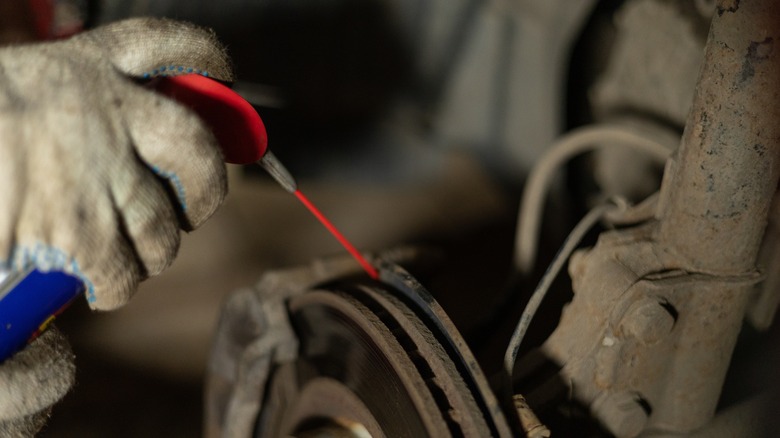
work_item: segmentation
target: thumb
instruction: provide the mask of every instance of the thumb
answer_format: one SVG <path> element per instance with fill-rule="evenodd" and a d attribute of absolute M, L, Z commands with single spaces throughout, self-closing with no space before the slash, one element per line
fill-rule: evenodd
<path fill-rule="evenodd" d="M 220 43 L 212 30 L 204 28 L 188 23 L 166 19 L 146 17 L 129 19 L 102 26 L 73 38 L 75 43 L 87 39 L 103 49 L 110 60 L 120 71 L 130 76 L 141 77 L 163 76 L 191 73 L 198 73 L 228 82 L 234 81 L 233 70 L 224 46 Z"/>

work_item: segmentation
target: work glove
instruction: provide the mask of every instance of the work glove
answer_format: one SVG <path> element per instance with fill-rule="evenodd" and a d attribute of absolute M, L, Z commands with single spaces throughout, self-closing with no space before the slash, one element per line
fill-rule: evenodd
<path fill-rule="evenodd" d="M 61 333 L 51 326 L 49 329 L 24 349 L 11 358 L 0 364 L 0 437 L 32 437 L 46 422 L 51 406 L 67 392 L 73 383 L 75 371 L 73 355 L 67 342 Z"/>
<path fill-rule="evenodd" d="M 33 265 L 42 271 L 57 270 L 72 274 L 83 280 L 92 309 L 111 310 L 126 303 L 142 279 L 159 273 L 171 263 L 179 246 L 179 229 L 190 230 L 202 224 L 222 202 L 227 192 L 225 168 L 215 138 L 192 111 L 142 86 L 143 80 L 158 76 L 198 73 L 229 82 L 233 75 L 225 52 L 212 32 L 187 24 L 161 19 L 143 18 L 118 22 L 57 42 L 9 47 L 0 50 L 0 265 L 16 270 Z"/>

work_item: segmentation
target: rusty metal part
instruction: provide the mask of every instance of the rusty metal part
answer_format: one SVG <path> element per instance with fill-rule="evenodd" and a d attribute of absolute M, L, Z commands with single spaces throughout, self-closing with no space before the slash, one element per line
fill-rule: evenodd
<path fill-rule="evenodd" d="M 519 394 L 513 396 L 514 407 L 517 411 L 524 431 L 528 438 L 549 438 L 551 434 L 550 430 L 543 424 L 540 421 L 528 404 L 525 398 Z"/>
<path fill-rule="evenodd" d="M 658 248 L 652 237 L 656 230 L 655 223 L 640 228 L 602 234 L 595 248 L 586 253 L 579 253 L 570 263 L 570 273 L 574 281 L 575 298 L 565 310 L 560 325 L 544 345 L 545 352 L 563 366 L 563 374 L 573 382 L 575 395 L 590 406 L 596 417 L 616 436 L 635 436 L 647 427 L 670 431 L 688 431 L 701 427 L 713 414 L 742 318 L 729 317 L 733 311 L 742 316 L 746 291 L 761 279 L 757 274 L 731 277 L 694 274 L 673 270 L 665 271 L 665 266 L 658 257 Z"/>
<path fill-rule="evenodd" d="M 635 436 L 648 427 L 670 431 L 690 431 L 703 425 L 713 414 L 733 346 L 740 327 L 740 319 L 728 318 L 731 312 L 743 312 L 745 294 L 738 291 L 748 289 L 761 279 L 757 274 L 734 277 L 690 274 L 683 271 L 667 270 L 658 256 L 659 249 L 652 238 L 657 229 L 654 223 L 643 227 L 602 234 L 595 249 L 577 254 L 570 264 L 570 273 L 574 282 L 575 298 L 565 310 L 558 328 L 544 345 L 544 352 L 563 366 L 562 372 L 567 381 L 572 381 L 575 395 L 589 406 L 597 418 L 616 436 Z"/>
<path fill-rule="evenodd" d="M 308 268 L 267 274 L 254 291 L 237 294 L 242 299 L 232 298 L 223 314 L 209 378 L 207 430 L 227 436 L 250 436 L 253 429 L 256 436 L 313 436 L 320 432 L 338 436 L 425 436 L 506 437 L 514 435 L 482 373 L 462 339 L 433 298 L 405 270 L 384 261 L 380 267 L 382 282 L 374 282 L 343 269 L 340 263 L 329 273 L 327 263 Z M 268 315 L 247 310 L 279 311 L 278 302 L 299 347 L 293 355 L 280 355 L 280 344 L 274 341 L 273 330 L 239 331 L 237 327 L 268 327 Z M 252 420 L 252 428 L 246 429 L 247 420 Z"/>
<path fill-rule="evenodd" d="M 307 428 L 307 424 L 322 418 L 345 418 L 350 421 L 362 424 L 373 434 L 381 431 L 386 436 L 428 436 L 447 429 L 446 411 L 440 410 L 418 366 L 393 333 L 373 311 L 349 294 L 322 290 L 315 290 L 294 298 L 289 303 L 291 321 L 301 340 L 301 349 L 295 365 L 297 371 L 293 376 L 297 384 L 297 390 L 287 396 L 289 403 L 277 404 L 277 410 L 268 409 L 262 413 L 257 426 L 258 436 L 294 436 Z M 312 397 L 311 394 L 320 394 L 309 387 L 324 379 L 332 381 L 346 389 L 340 398 L 335 392 L 329 397 Z M 369 416 L 355 414 L 350 398 L 361 400 Z M 283 385 L 279 381 L 283 376 L 272 375 L 272 386 Z M 281 428 L 271 427 L 274 423 Z"/>
<path fill-rule="evenodd" d="M 412 276 L 398 265 L 384 262 L 380 267 L 380 277 L 383 282 L 392 286 L 418 314 L 440 343 L 459 372 L 469 389 L 483 415 L 488 421 L 493 436 L 510 436 L 518 431 L 512 429 L 509 425 L 517 425 L 503 415 L 499 401 L 493 393 L 484 374 L 463 338 L 444 310 L 427 290 Z"/>
<path fill-rule="evenodd" d="M 729 0 L 718 3 L 705 52 L 705 57 L 682 143 L 668 173 L 662 192 L 659 243 L 675 258 L 674 262 L 696 272 L 737 275 L 748 273 L 755 269 L 756 258 L 766 225 L 769 208 L 777 186 L 780 169 L 777 162 L 780 143 L 780 57 L 780 4 L 770 0 L 743 2 Z"/>
<path fill-rule="evenodd" d="M 355 264 L 347 259 L 317 261 L 310 266 L 267 274 L 252 288 L 240 290 L 231 295 L 223 307 L 208 365 L 205 388 L 205 437 L 251 437 L 257 416 L 263 408 L 262 394 L 271 370 L 278 365 L 296 360 L 298 348 L 298 339 L 292 331 L 287 315 L 285 304 L 290 297 L 298 295 L 322 281 L 344 275 L 354 274 Z"/>
<path fill-rule="evenodd" d="M 306 436 L 314 436 L 325 429 L 332 433 L 340 431 L 336 436 L 359 437 L 366 435 L 375 438 L 383 438 L 387 436 L 368 406 L 346 385 L 334 379 L 322 377 L 313 377 L 301 386 L 298 381 L 298 364 L 288 363 L 280 366 L 274 371 L 275 375 L 268 389 L 268 403 L 258 420 L 256 435 L 263 436 L 280 436 L 279 431 L 285 429 L 296 429 L 290 434 L 297 437 Z"/>
<path fill-rule="evenodd" d="M 750 1 L 718 1 L 693 104 L 680 149 L 667 166 L 655 221 L 632 228 L 602 234 L 594 249 L 574 256 L 570 265 L 575 297 L 563 314 L 560 325 L 543 346 L 544 352 L 562 366 L 563 378 L 571 383 L 573 392 L 615 436 L 636 436 L 647 430 L 684 434 L 702 427 L 712 418 L 750 295 L 761 277 L 755 265 L 771 202 L 778 184 L 780 139 L 780 51 L 775 46 L 780 40 L 780 3 L 770 0 Z"/>

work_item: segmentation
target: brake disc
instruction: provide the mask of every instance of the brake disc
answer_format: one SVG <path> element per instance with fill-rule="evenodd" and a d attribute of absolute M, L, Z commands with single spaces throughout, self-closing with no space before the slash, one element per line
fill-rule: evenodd
<path fill-rule="evenodd" d="M 276 367 L 272 373 L 256 427 L 256 436 L 303 436 L 398 437 L 455 436 L 471 437 L 510 436 L 509 429 L 487 384 L 468 351 L 452 350 L 455 344 L 465 345 L 457 334 L 443 333 L 444 326 L 452 323 L 440 321 L 430 303 L 436 303 L 427 295 L 424 300 L 415 290 L 400 293 L 387 283 L 356 281 L 333 284 L 315 289 L 290 299 L 287 305 L 291 324 L 300 343 L 297 360 Z M 464 356 L 468 356 L 472 363 L 465 363 Z"/>

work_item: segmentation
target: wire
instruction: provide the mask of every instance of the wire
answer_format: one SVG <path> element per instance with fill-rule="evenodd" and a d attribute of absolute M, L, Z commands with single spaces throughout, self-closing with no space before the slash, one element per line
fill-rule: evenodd
<path fill-rule="evenodd" d="M 593 208 L 582 218 L 569 234 L 534 291 L 522 314 L 508 345 L 504 358 L 504 368 L 510 382 L 520 346 L 527 332 L 531 322 L 541 303 L 548 291 L 553 281 L 587 232 L 605 215 L 621 208 L 613 203 L 606 203 Z"/>
<path fill-rule="evenodd" d="M 630 147 L 644 152 L 663 164 L 672 151 L 661 143 L 622 126 L 612 125 L 596 125 L 576 129 L 558 139 L 532 170 L 525 187 L 521 204 L 516 241 L 516 265 L 522 273 L 529 273 L 534 266 L 544 199 L 557 170 L 566 162 L 574 156 L 585 152 L 605 147 L 620 146 Z"/>

